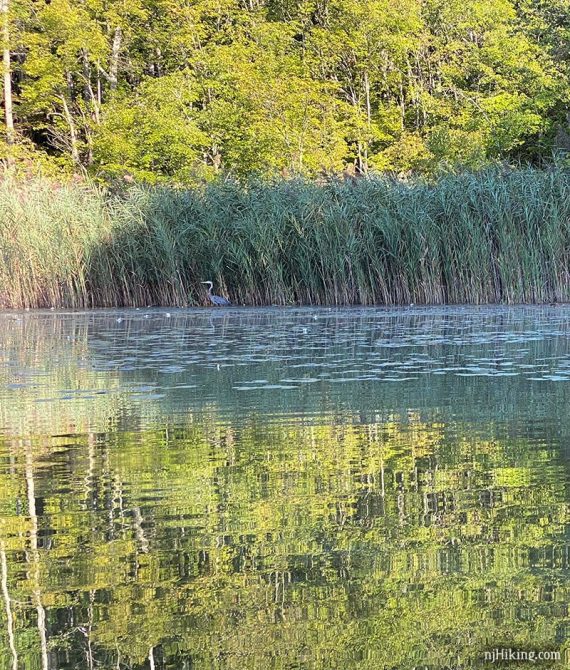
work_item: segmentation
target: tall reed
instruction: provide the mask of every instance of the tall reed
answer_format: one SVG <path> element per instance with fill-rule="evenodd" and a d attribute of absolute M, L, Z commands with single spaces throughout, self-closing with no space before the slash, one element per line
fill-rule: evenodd
<path fill-rule="evenodd" d="M 570 172 L 561 169 L 539 170 L 529 168 L 517 170 L 492 169 L 478 173 L 444 177 L 434 184 L 379 178 L 321 184 L 293 181 L 248 184 L 216 183 L 194 190 L 135 186 L 117 195 L 92 186 L 52 184 L 46 181 L 5 182 L 0 183 L 0 305 L 7 307 L 72 307 L 200 304 L 205 296 L 200 281 L 211 279 L 220 291 L 242 304 L 363 304 L 541 302 L 570 300 Z"/>

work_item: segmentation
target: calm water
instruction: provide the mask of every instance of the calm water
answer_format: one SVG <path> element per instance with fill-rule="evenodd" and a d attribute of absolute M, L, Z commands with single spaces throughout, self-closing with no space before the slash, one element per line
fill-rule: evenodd
<path fill-rule="evenodd" d="M 284 669 L 483 668 L 485 651 L 497 647 L 564 652 L 570 645 L 570 308 L 308 309 L 148 310 L 0 313 L 0 669 Z M 539 667 L 564 667 L 564 661 Z"/>

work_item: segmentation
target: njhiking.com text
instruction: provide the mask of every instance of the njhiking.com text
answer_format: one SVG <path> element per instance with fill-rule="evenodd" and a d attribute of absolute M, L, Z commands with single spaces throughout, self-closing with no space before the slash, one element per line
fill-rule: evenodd
<path fill-rule="evenodd" d="M 549 661 L 561 661 L 561 652 L 558 650 L 535 650 L 525 649 L 503 648 L 493 648 L 483 652 L 483 657 L 486 662 L 497 663 L 513 661 L 514 662 L 523 662 L 525 661 L 533 663 Z"/>

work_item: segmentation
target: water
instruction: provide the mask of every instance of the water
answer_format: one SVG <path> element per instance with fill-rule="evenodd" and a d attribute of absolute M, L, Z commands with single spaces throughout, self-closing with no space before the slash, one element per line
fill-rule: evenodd
<path fill-rule="evenodd" d="M 562 661 L 542 663 L 540 667 L 564 667 L 569 640 L 570 308 L 514 308 L 145 310 L 0 313 L 0 669 L 143 668 L 149 669 L 480 668 L 493 648 L 560 652 Z"/>

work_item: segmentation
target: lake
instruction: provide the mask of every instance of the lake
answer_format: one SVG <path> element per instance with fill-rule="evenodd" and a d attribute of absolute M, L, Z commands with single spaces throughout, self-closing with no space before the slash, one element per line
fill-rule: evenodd
<path fill-rule="evenodd" d="M 370 309 L 178 309 L 0 312 L 0 669 L 284 669 L 480 668 L 497 647 L 562 655 L 539 667 L 562 667 L 570 641 L 570 309 L 563 306 Z"/>

